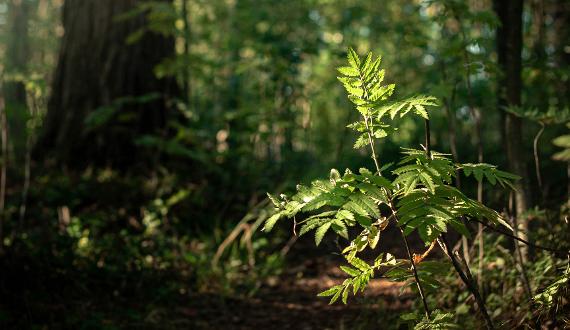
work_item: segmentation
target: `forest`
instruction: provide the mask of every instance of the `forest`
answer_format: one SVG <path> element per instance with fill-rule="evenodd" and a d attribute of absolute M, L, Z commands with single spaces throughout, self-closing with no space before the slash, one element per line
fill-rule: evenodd
<path fill-rule="evenodd" d="M 0 0 L 0 329 L 570 329 L 570 0 Z"/>

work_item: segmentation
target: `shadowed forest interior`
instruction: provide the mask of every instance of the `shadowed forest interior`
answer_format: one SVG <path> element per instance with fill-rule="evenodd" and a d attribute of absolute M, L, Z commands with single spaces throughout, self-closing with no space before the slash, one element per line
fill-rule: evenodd
<path fill-rule="evenodd" d="M 570 1 L 559 0 L 0 0 L 0 329 L 566 329 L 570 323 Z"/>

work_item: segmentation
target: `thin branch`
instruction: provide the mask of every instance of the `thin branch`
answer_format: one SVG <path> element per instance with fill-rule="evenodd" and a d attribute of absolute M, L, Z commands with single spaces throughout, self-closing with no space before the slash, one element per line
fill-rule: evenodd
<path fill-rule="evenodd" d="M 432 318 L 431 317 L 425 294 L 422 286 L 420 280 L 417 270 L 416 265 L 413 259 L 413 256 L 410 249 L 408 241 L 402 229 L 400 228 L 401 235 L 405 244 L 405 245 L 409 260 L 411 264 L 413 273 L 415 280 L 423 305 L 425 314 L 428 319 Z"/>
<path fill-rule="evenodd" d="M 469 280 L 469 276 L 464 273 L 459 262 L 450 247 L 445 236 L 446 235 L 441 235 L 442 240 L 448 256 L 449 257 L 456 272 L 474 297 L 481 313 L 482 314 L 488 329 L 494 329 L 493 323 L 488 313 L 484 302 L 482 298 L 476 285 L 474 285 L 472 281 Z"/>
<path fill-rule="evenodd" d="M 544 195 L 543 184 L 540 166 L 540 160 L 539 156 L 538 147 L 539 140 L 543 133 L 545 129 L 545 127 L 544 123 L 540 122 L 541 127 L 539 131 L 535 137 L 533 141 L 533 148 L 534 154 L 535 168 L 538 185 L 540 192 L 542 202 L 544 202 Z"/>
<path fill-rule="evenodd" d="M 365 123 L 367 131 L 367 135 L 369 140 L 370 148 L 371 148 L 372 156 L 371 156 L 375 164 L 376 170 L 377 170 L 377 174 L 380 175 L 381 173 L 379 163 L 376 155 L 375 150 L 372 132 L 370 127 L 368 123 L 368 117 L 364 116 Z"/>
<path fill-rule="evenodd" d="M 543 246 L 532 243 L 515 235 L 502 230 L 495 227 L 476 218 L 471 218 L 486 227 L 496 232 L 504 235 L 522 243 L 526 245 L 534 248 L 551 252 L 559 255 L 570 256 L 570 250 L 557 249 Z"/>
<path fill-rule="evenodd" d="M 431 136 L 429 120 L 426 119 L 424 122 L 425 122 L 425 150 L 428 158 L 431 158 Z"/>

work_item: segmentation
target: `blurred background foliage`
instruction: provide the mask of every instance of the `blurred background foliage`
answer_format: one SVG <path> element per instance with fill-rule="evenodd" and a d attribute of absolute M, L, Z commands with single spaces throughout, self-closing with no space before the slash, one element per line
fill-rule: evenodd
<path fill-rule="evenodd" d="M 496 30 L 500 24 L 490 0 L 335 0 L 214 0 L 132 1 L 132 10 L 113 18 L 118 22 L 143 15 L 146 23 L 120 42 L 137 45 L 149 33 L 174 39 L 175 51 L 153 68 L 156 78 L 175 79 L 181 91 L 169 101 L 175 112 L 158 133 L 128 133 L 132 143 L 150 155 L 142 167 L 114 168 L 90 159 L 82 169 L 71 168 L 34 146 L 40 145 L 60 49 L 65 30 L 61 18 L 65 0 L 0 0 L 0 67 L 7 120 L 7 149 L 2 161 L 7 170 L 5 205 L 2 211 L 4 257 L 1 266 L 13 270 L 0 281 L 4 288 L 0 302 L 0 322 L 10 325 L 49 324 L 64 327 L 78 324 L 88 307 L 77 307 L 75 316 L 64 317 L 50 316 L 46 306 L 52 290 L 76 300 L 104 288 L 101 300 L 137 295 L 154 296 L 153 305 L 187 292 L 214 292 L 228 294 L 255 294 L 265 278 L 281 273 L 290 244 L 288 236 L 266 236 L 256 231 L 271 210 L 264 193 L 291 191 L 295 182 L 308 182 L 327 173 L 331 167 L 355 169 L 372 164 L 366 154 L 352 148 L 355 136 L 345 125 L 356 120 L 334 71 L 344 60 L 349 45 L 362 54 L 369 51 L 382 54 L 388 82 L 398 82 L 398 96 L 426 93 L 438 96 L 443 110 L 432 112 L 432 143 L 439 151 L 453 152 L 465 162 L 477 161 L 476 125 L 471 109 L 481 118 L 485 162 L 508 167 L 503 146 L 502 111 L 497 107 L 499 77 L 503 74 L 497 62 Z M 556 112 L 568 107 L 570 74 L 569 7 L 565 0 L 527 0 L 523 10 L 522 108 Z M 544 222 L 561 222 L 560 206 L 568 202 L 568 163 L 550 158 L 561 149 L 550 141 L 568 132 L 563 121 L 547 125 L 539 148 L 543 178 L 544 204 L 532 170 L 529 174 L 533 204 L 556 213 L 557 217 L 534 216 Z M 125 105 L 151 102 L 161 95 L 146 93 L 113 99 L 104 104 L 94 104 L 84 123 L 86 132 L 123 126 L 120 115 Z M 420 144 L 424 133 L 420 123 L 407 118 L 379 149 L 383 159 L 397 159 L 401 145 Z M 541 127 L 530 119 L 524 121 L 523 158 L 533 164 L 533 139 Z M 500 211 L 508 207 L 507 196 L 489 194 L 487 203 Z M 88 318 L 95 328 L 106 318 L 107 311 L 99 311 Z M 149 315 L 153 307 L 130 313 L 127 322 Z M 33 308 L 34 320 L 21 320 L 17 313 L 25 308 Z M 485 256 L 495 263 L 503 251 L 498 250 Z M 468 194 L 476 195 L 475 184 L 466 185 Z M 535 239 L 547 235 L 538 231 L 530 235 Z M 565 238 L 563 226 L 552 225 Z M 175 280 L 162 283 L 154 275 Z M 144 295 L 136 289 L 151 286 Z"/>

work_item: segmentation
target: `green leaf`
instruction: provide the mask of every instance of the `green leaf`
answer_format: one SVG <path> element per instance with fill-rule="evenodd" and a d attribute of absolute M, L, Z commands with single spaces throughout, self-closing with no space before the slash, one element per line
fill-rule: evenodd
<path fill-rule="evenodd" d="M 349 66 L 345 67 L 340 67 L 336 69 L 342 74 L 346 76 L 355 77 L 359 76 L 359 71 L 352 67 L 352 66 Z"/>
<path fill-rule="evenodd" d="M 334 168 L 330 170 L 330 174 L 329 179 L 331 183 L 331 184 L 335 185 L 336 183 L 337 182 L 341 180 L 341 176 L 339 172 L 335 169 Z"/>
<path fill-rule="evenodd" d="M 345 304 L 347 304 L 348 295 L 349 291 L 348 288 L 350 287 L 346 286 L 343 291 L 342 296 L 342 302 Z"/>
<path fill-rule="evenodd" d="M 360 68 L 360 59 L 357 53 L 351 48 L 348 49 L 347 58 L 348 62 L 353 69 L 359 70 Z"/>
<path fill-rule="evenodd" d="M 371 198 L 361 193 L 350 194 L 349 199 L 357 205 L 362 209 L 365 210 L 365 214 L 358 212 L 359 214 L 366 215 L 375 216 L 373 217 L 377 218 L 381 217 L 379 212 L 378 207 Z"/>
<path fill-rule="evenodd" d="M 277 221 L 282 217 L 282 213 L 280 212 L 273 215 L 266 221 L 264 226 L 263 231 L 268 232 L 270 232 L 273 228 Z"/>
<path fill-rule="evenodd" d="M 380 233 L 381 233 L 378 227 L 374 226 L 371 226 L 369 230 L 370 232 L 368 235 L 368 243 L 371 249 L 375 249 L 375 248 L 379 241 L 380 237 Z"/>
<path fill-rule="evenodd" d="M 317 296 L 322 297 L 326 297 L 335 295 L 338 291 L 342 290 L 343 286 L 341 285 L 336 285 L 318 294 Z"/>
<path fill-rule="evenodd" d="M 346 226 L 343 221 L 339 219 L 335 219 L 331 224 L 332 229 L 339 235 L 344 238 L 347 239 L 348 239 L 348 230 Z"/>
<path fill-rule="evenodd" d="M 352 268 L 353 267 L 344 266 L 340 266 L 340 267 L 344 272 L 353 277 L 361 275 L 361 272 L 356 269 Z"/>
<path fill-rule="evenodd" d="M 331 226 L 331 222 L 327 222 L 316 230 L 315 233 L 315 242 L 317 246 L 320 244 L 324 236 L 328 230 Z"/>
<path fill-rule="evenodd" d="M 350 260 L 349 261 L 350 264 L 358 269 L 363 272 L 368 271 L 371 269 L 370 265 L 369 265 L 361 259 L 357 257 L 355 257 Z"/>

